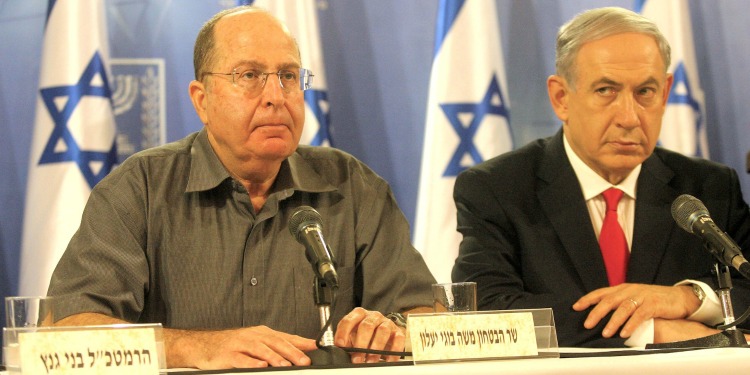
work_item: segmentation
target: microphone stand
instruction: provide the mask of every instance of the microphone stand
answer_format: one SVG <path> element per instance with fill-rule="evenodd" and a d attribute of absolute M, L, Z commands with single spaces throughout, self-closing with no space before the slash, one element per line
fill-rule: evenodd
<path fill-rule="evenodd" d="M 314 299 L 320 315 L 321 330 L 321 334 L 317 342 L 318 349 L 312 351 L 307 354 L 313 365 L 340 365 L 351 364 L 351 359 L 348 353 L 334 344 L 334 334 L 330 324 L 331 314 L 330 308 L 335 297 L 331 288 L 324 280 L 317 276 L 315 276 L 313 288 Z"/>
<path fill-rule="evenodd" d="M 748 345 L 743 333 L 738 330 L 734 325 L 717 333 L 709 336 L 688 340 L 674 342 L 670 343 L 650 344 L 646 345 L 646 349 L 687 348 L 708 348 L 731 347 L 747 347 Z M 729 325 L 735 322 L 734 314 L 730 294 L 730 290 L 732 285 L 729 267 L 725 265 L 720 267 L 718 262 L 715 262 L 713 272 L 717 277 L 719 287 L 716 291 L 720 301 L 724 318 L 724 326 Z"/>

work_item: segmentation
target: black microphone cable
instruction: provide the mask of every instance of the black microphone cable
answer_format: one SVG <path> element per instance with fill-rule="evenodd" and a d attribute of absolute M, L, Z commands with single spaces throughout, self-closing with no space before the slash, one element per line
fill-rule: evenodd
<path fill-rule="evenodd" d="M 323 337 L 328 329 L 331 327 L 332 319 L 334 313 L 337 299 L 338 286 L 331 286 L 331 301 L 330 312 L 323 327 L 322 327 L 316 340 L 316 346 L 320 349 L 326 347 L 321 344 Z M 347 353 L 355 353 L 376 354 L 384 356 L 397 356 L 403 359 L 405 356 L 412 356 L 412 352 L 402 351 L 390 351 L 351 347 L 339 347 Z"/>

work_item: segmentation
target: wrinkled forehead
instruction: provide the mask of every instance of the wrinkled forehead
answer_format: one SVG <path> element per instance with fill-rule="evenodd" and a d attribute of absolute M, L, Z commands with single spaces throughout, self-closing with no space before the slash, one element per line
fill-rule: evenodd
<path fill-rule="evenodd" d="M 226 58 L 235 55 L 241 55 L 243 59 L 253 58 L 253 55 L 266 56 L 274 54 L 285 56 L 299 63 L 300 57 L 299 49 L 296 42 L 285 25 L 272 15 L 262 10 L 253 9 L 231 14 L 224 17 L 217 22 L 214 34 L 216 48 L 214 52 L 218 59 Z"/>

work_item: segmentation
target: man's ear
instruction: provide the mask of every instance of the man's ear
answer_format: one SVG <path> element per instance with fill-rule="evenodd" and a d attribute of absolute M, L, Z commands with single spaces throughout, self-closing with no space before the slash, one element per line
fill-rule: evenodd
<path fill-rule="evenodd" d="M 207 106 L 207 100 L 206 89 L 205 85 L 201 82 L 196 80 L 192 80 L 189 85 L 189 94 L 192 103 L 199 117 L 204 124 L 208 124 L 208 117 L 206 108 Z"/>
<path fill-rule="evenodd" d="M 569 90 L 568 85 L 564 78 L 556 75 L 550 75 L 547 80 L 547 86 L 548 94 L 552 108 L 558 117 L 562 122 L 566 122 L 568 117 L 568 108 Z"/>

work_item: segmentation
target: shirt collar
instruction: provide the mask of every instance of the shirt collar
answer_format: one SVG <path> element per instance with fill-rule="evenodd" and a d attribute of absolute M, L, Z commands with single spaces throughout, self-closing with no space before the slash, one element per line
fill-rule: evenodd
<path fill-rule="evenodd" d="M 566 154 L 577 177 L 585 199 L 587 201 L 599 195 L 604 191 L 613 186 L 621 190 L 632 199 L 636 199 L 636 188 L 637 180 L 641 170 L 642 164 L 637 165 L 625 179 L 619 185 L 613 185 L 594 171 L 580 159 L 576 153 L 572 149 L 565 135 L 563 134 L 564 147 Z"/>
<path fill-rule="evenodd" d="M 193 192 L 209 190 L 215 188 L 230 176 L 214 152 L 208 140 L 207 131 L 204 127 L 197 136 L 191 147 L 191 158 L 189 178 L 186 188 L 186 192 Z"/>
<path fill-rule="evenodd" d="M 191 163 L 188 183 L 185 192 L 193 192 L 209 190 L 218 186 L 224 181 L 231 178 L 209 143 L 206 128 L 200 131 L 191 148 Z M 282 162 L 278 176 L 271 193 L 289 190 L 287 196 L 291 195 L 293 191 L 320 192 L 334 191 L 338 190 L 326 181 L 304 157 L 296 152 Z M 309 146 L 298 146 L 304 148 Z"/>

